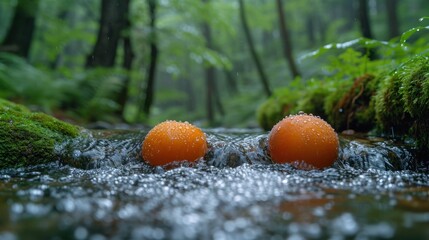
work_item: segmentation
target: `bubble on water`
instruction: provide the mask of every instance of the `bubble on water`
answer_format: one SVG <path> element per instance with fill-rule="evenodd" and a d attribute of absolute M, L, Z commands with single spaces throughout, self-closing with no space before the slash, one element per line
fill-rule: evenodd
<path fill-rule="evenodd" d="M 325 211 L 323 207 L 316 207 L 315 209 L 314 207 L 313 214 L 313 215 L 317 217 L 321 217 L 325 215 Z"/>
<path fill-rule="evenodd" d="M 108 239 L 104 236 L 100 234 L 94 234 L 90 236 L 89 239 L 90 240 L 104 240 Z M 138 239 L 137 237 L 136 239 Z"/>
<path fill-rule="evenodd" d="M 359 226 L 352 214 L 348 213 L 343 213 L 342 215 L 335 219 L 334 219 L 332 227 L 337 231 L 342 234 L 349 236 L 356 234 L 359 229 Z"/>
<path fill-rule="evenodd" d="M 6 174 L 0 174 L 0 180 L 2 181 L 6 181 L 12 178 L 10 177 L 12 176 L 10 176 Z"/>
<path fill-rule="evenodd" d="M 23 213 L 24 209 L 24 206 L 22 204 L 16 203 L 11 206 L 11 210 L 13 214 L 19 214 Z"/>
<path fill-rule="evenodd" d="M 10 232 L 0 232 L 0 239 L 5 240 L 14 240 L 18 239 L 18 237 L 12 233 Z"/>
<path fill-rule="evenodd" d="M 82 239 L 86 239 L 88 236 L 88 230 L 84 227 L 80 226 L 75 229 L 74 234 L 75 239 L 79 239 L 78 240 Z"/>
<path fill-rule="evenodd" d="M 82 152 L 79 150 L 74 150 L 72 154 L 73 157 L 75 158 L 79 158 L 81 156 Z"/>
<path fill-rule="evenodd" d="M 395 233 L 395 231 L 394 227 L 389 224 L 385 222 L 380 222 L 380 223 L 364 226 L 360 234 L 358 234 L 357 238 L 378 238 L 389 239 L 393 237 Z"/>
<path fill-rule="evenodd" d="M 165 233 L 161 228 L 148 226 L 142 226 L 144 227 L 140 227 L 133 230 L 131 236 L 132 239 L 155 239 L 153 240 L 160 239 L 164 239 L 166 238 L 166 234 Z"/>

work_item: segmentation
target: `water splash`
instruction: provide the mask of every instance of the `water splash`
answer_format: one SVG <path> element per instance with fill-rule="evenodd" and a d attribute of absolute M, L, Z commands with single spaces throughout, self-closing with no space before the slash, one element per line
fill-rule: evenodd
<path fill-rule="evenodd" d="M 119 167 L 125 164 L 142 164 L 149 168 L 141 157 L 141 144 L 147 132 L 118 131 L 93 131 L 94 137 L 77 139 L 57 147 L 57 151 L 61 151 L 60 155 L 65 156 L 61 161 L 72 166 L 85 169 L 98 168 L 105 166 Z M 419 166 L 412 152 L 412 148 L 404 144 L 400 145 L 396 144 L 392 141 L 379 138 L 353 138 L 346 136 L 340 136 L 340 152 L 335 167 L 353 167 L 361 169 L 374 168 L 384 170 L 416 170 L 425 166 Z M 201 161 L 216 167 L 235 167 L 245 164 L 272 164 L 267 148 L 267 134 L 259 131 L 244 131 L 233 129 L 213 129 L 206 131 L 209 150 L 205 157 Z M 174 163 L 172 167 L 179 165 L 191 166 L 187 163 Z"/>

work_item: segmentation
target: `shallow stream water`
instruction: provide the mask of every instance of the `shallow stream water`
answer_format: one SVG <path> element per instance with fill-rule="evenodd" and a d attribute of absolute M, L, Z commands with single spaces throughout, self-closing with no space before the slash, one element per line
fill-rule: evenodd
<path fill-rule="evenodd" d="M 139 159 L 140 144 L 146 133 L 129 131 L 93 131 L 94 138 L 77 140 L 58 147 L 58 151 L 70 151 L 67 160 L 25 168 L 0 170 L 0 239 L 247 239 L 429 239 L 429 180 L 427 164 L 415 158 L 411 147 L 389 140 L 369 137 L 361 138 L 341 136 L 341 149 L 338 160 L 333 167 L 323 170 L 299 170 L 287 164 L 281 165 L 271 163 L 266 151 L 266 133 L 255 131 L 219 129 L 206 130 L 210 149 L 206 157 L 195 165 L 184 164 L 166 169 L 149 167 Z"/>

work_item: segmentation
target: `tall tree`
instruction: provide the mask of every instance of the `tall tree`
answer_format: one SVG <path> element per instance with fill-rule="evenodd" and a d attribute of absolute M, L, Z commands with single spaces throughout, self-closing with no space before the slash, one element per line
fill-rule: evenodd
<path fill-rule="evenodd" d="M 328 6 L 334 8 L 335 8 L 339 18 L 343 20 L 344 21 L 344 25 L 340 29 L 341 33 L 342 32 L 348 31 L 353 28 L 356 19 L 356 15 L 351 13 L 355 13 L 354 12 L 356 1 L 350 0 L 341 0 L 339 1 L 330 2 L 335 5 L 333 6 Z"/>
<path fill-rule="evenodd" d="M 283 8 L 283 4 L 282 0 L 277 0 L 277 6 L 279 23 L 280 31 L 282 38 L 283 53 L 287 61 L 293 78 L 299 77 L 300 75 L 299 71 L 295 62 L 293 55 L 293 47 L 291 39 L 289 32 L 284 14 Z"/>
<path fill-rule="evenodd" d="M 242 0 L 238 0 L 239 4 L 239 7 L 240 17 L 242 25 L 245 35 L 250 52 L 257 69 L 264 91 L 267 96 L 271 96 L 272 92 L 269 86 L 269 82 L 261 62 L 255 48 L 254 44 L 247 21 L 247 17 L 246 17 L 244 1 Z"/>
<path fill-rule="evenodd" d="M 117 114 L 123 118 L 124 118 L 124 114 L 125 108 L 128 98 L 129 93 L 128 89 L 130 81 L 130 74 L 132 69 L 132 65 L 134 57 L 134 54 L 132 46 L 131 38 L 130 34 L 131 22 L 128 17 L 125 24 L 125 29 L 127 29 L 126 34 L 123 34 L 122 43 L 123 41 L 123 49 L 124 51 L 122 67 L 127 71 L 127 73 L 123 80 L 123 85 L 122 83 L 121 88 L 119 91 L 118 100 L 119 108 Z M 129 16 L 129 6 L 127 9 L 126 15 Z"/>
<path fill-rule="evenodd" d="M 1 49 L 9 52 L 14 53 L 25 58 L 28 58 L 30 48 L 33 37 L 33 33 L 35 28 L 35 24 L 36 18 L 39 2 L 39 0 L 19 0 L 15 10 L 15 14 L 13 18 L 12 23 L 6 36 L 2 44 Z"/>
<path fill-rule="evenodd" d="M 368 0 L 359 0 L 358 16 L 360 25 L 360 29 L 363 37 L 370 39 L 373 39 L 373 36 L 370 22 L 369 13 Z"/>
<path fill-rule="evenodd" d="M 131 44 L 130 33 L 131 23 L 129 19 L 129 14 L 130 0 L 102 0 L 101 5 L 101 16 L 99 22 L 99 29 L 96 43 L 91 54 L 88 55 L 86 61 L 86 67 L 90 68 L 95 67 L 113 67 L 115 64 L 116 55 L 119 44 L 122 40 L 124 54 L 122 64 L 122 68 L 126 70 L 127 74 L 122 77 L 122 83 L 118 93 L 115 99 L 119 107 L 115 113 L 121 118 L 123 119 L 124 115 L 125 106 L 128 99 L 129 73 L 132 67 L 132 63 L 134 55 Z"/>
<path fill-rule="evenodd" d="M 208 64 L 208 66 L 205 66 L 206 89 L 206 107 L 207 119 L 210 126 L 212 126 L 214 123 L 215 114 L 214 110 L 215 96 L 216 96 L 214 91 L 216 90 L 215 85 L 215 69 L 212 65 Z M 206 47 L 210 49 L 211 47 L 212 49 L 212 43 L 211 30 L 208 24 L 204 22 L 203 27 L 203 34 L 205 38 L 206 42 Z M 207 0 L 202 0 L 205 1 Z"/>
<path fill-rule="evenodd" d="M 110 67 L 114 66 L 118 44 L 121 37 L 121 33 L 124 29 L 126 25 L 129 2 L 131 0 L 102 0 L 101 5 L 101 15 L 99 23 L 99 29 L 96 44 L 95 44 L 92 52 L 87 56 L 86 63 L 86 67 Z"/>
<path fill-rule="evenodd" d="M 370 22 L 369 11 L 368 0 L 359 0 L 358 15 L 359 20 L 360 24 L 361 33 L 364 38 L 373 39 L 373 36 Z M 376 53 L 374 49 L 369 49 L 368 54 L 369 59 L 375 59 L 376 57 Z"/>
<path fill-rule="evenodd" d="M 315 24 L 316 19 L 312 12 L 311 14 L 306 15 L 306 24 L 305 22 L 307 36 L 310 46 L 313 47 L 316 45 Z"/>
<path fill-rule="evenodd" d="M 391 39 L 395 37 L 399 36 L 399 27 L 397 11 L 397 0 L 385 0 L 385 4 L 386 8 L 387 16 L 388 21 L 386 22 L 388 23 L 389 37 Z"/>
<path fill-rule="evenodd" d="M 205 66 L 206 88 L 206 103 L 207 119 L 210 126 L 214 126 L 215 116 L 215 106 L 222 116 L 224 113 L 223 107 L 221 102 L 216 82 L 216 70 L 213 65 L 209 64 Z M 213 44 L 211 27 L 207 21 L 202 24 L 203 35 L 206 41 L 206 48 L 213 50 L 214 48 Z M 209 0 L 202 0 L 208 5 Z"/>
<path fill-rule="evenodd" d="M 157 17 L 156 13 L 157 9 L 157 0 L 147 0 L 150 22 L 150 38 L 149 36 L 150 42 L 150 59 L 149 66 L 147 72 L 145 93 L 145 97 L 143 103 L 142 109 L 145 115 L 148 116 L 150 115 L 150 110 L 152 106 L 154 98 L 154 91 L 156 72 L 158 57 L 159 52 L 157 42 L 157 32 L 156 25 Z"/>

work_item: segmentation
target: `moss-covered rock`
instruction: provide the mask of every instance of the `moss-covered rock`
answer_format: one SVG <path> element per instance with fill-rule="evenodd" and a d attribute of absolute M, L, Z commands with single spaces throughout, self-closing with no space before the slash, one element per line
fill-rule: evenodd
<path fill-rule="evenodd" d="M 366 74 L 355 79 L 352 86 L 348 87 L 348 91 L 346 91 L 338 98 L 332 101 L 333 105 L 331 111 L 328 111 L 328 119 L 329 121 L 337 131 L 342 131 L 348 129 L 352 129 L 358 131 L 365 132 L 373 129 L 376 123 L 375 112 L 375 96 L 378 89 L 379 79 L 370 74 Z M 334 95 L 338 97 L 340 95 L 336 94 Z"/>
<path fill-rule="evenodd" d="M 353 82 L 342 79 L 326 79 L 322 82 L 293 90 L 285 89 L 279 92 L 265 102 L 258 111 L 258 119 L 260 124 L 264 129 L 268 130 L 282 118 L 286 115 L 302 111 L 320 116 L 325 119 L 338 131 L 349 129 L 365 132 L 377 129 L 387 135 L 410 137 L 415 139 L 417 149 L 421 152 L 429 153 L 429 56 L 417 56 L 404 63 L 394 71 L 376 76 L 368 74 L 358 77 Z"/>
<path fill-rule="evenodd" d="M 0 99 L 0 168 L 18 167 L 50 162 L 57 160 L 59 157 L 55 149 L 56 145 L 68 140 L 68 139 L 77 137 L 81 132 L 81 128 L 58 120 L 52 117 L 42 113 L 34 113 L 22 106 Z"/>
<path fill-rule="evenodd" d="M 403 96 L 404 106 L 406 111 L 414 118 L 418 120 L 423 119 L 429 117 L 429 57 L 416 57 L 402 66 L 399 72 L 401 76 L 402 80 L 402 86 L 400 91 Z"/>
<path fill-rule="evenodd" d="M 375 106 L 376 112 L 377 126 L 382 132 L 386 132 L 390 134 L 402 135 L 407 134 L 412 125 L 412 120 L 410 114 L 404 110 L 404 104 L 402 96 L 400 90 L 402 86 L 402 79 L 399 73 L 397 71 L 391 75 L 386 77 L 382 82 L 380 89 L 375 97 Z"/>
<path fill-rule="evenodd" d="M 379 121 L 379 125 L 382 130 L 399 135 L 408 135 L 412 137 L 416 140 L 417 147 L 420 151 L 429 152 L 429 136 L 428 132 L 429 128 L 429 58 L 425 56 L 418 56 L 400 66 L 390 77 L 385 80 L 384 86 L 377 95 L 376 103 L 377 117 Z"/>
<path fill-rule="evenodd" d="M 311 84 L 306 90 L 306 94 L 298 101 L 298 105 L 296 107 L 296 112 L 302 111 L 303 112 L 312 114 L 320 117 L 325 120 L 326 120 L 328 116 L 326 113 L 324 103 L 327 96 L 331 93 L 330 84 L 319 81 L 313 79 Z"/>
<path fill-rule="evenodd" d="M 297 103 L 301 96 L 298 91 L 294 91 L 290 89 L 285 88 L 277 91 L 273 96 L 268 99 L 261 105 L 257 111 L 257 119 L 260 126 L 265 130 L 269 130 L 279 121 L 287 115 L 296 113 L 296 109 Z"/>

